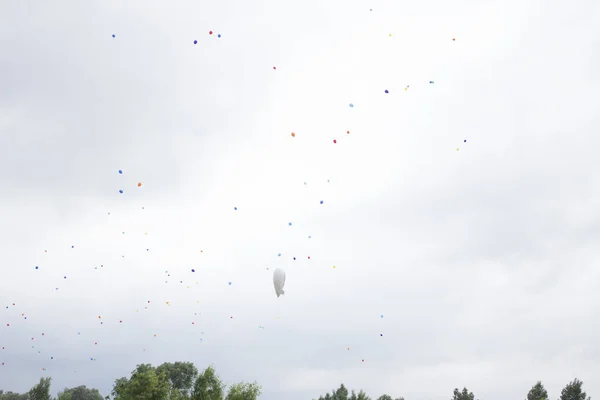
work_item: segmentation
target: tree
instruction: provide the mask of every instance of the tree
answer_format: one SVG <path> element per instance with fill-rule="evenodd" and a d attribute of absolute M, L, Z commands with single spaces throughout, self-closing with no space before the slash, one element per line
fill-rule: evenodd
<path fill-rule="evenodd" d="M 45 378 L 40 378 L 39 383 L 33 386 L 28 393 L 29 400 L 51 400 L 50 389 L 51 384 L 51 380 L 50 376 Z"/>
<path fill-rule="evenodd" d="M 188 398 L 197 376 L 198 376 L 198 369 L 190 362 L 177 362 L 173 363 L 164 363 L 157 368 L 157 372 L 164 372 L 170 381 L 172 386 L 172 392 L 170 398 L 174 400 L 178 398 Z"/>
<path fill-rule="evenodd" d="M 241 382 L 233 385 L 230 387 L 227 395 L 225 400 L 257 400 L 262 393 L 262 389 L 256 382 L 250 383 Z"/>
<path fill-rule="evenodd" d="M 348 389 L 344 386 L 343 382 L 336 391 L 335 390 L 333 396 L 335 400 L 348 400 Z"/>
<path fill-rule="evenodd" d="M 224 396 L 225 386 L 222 382 L 212 366 L 208 366 L 196 379 L 193 388 L 191 399 L 194 400 L 223 400 Z"/>
<path fill-rule="evenodd" d="M 29 396 L 27 392 L 22 394 L 16 393 L 9 391 L 5 393 L 1 390 L 0 391 L 0 400 L 29 400 Z"/>
<path fill-rule="evenodd" d="M 362 390 L 361 389 L 357 395 L 353 389 L 350 397 L 349 400 L 371 400 L 369 396 Z"/>
<path fill-rule="evenodd" d="M 541 381 L 538 381 L 531 389 L 528 393 L 527 396 L 527 400 L 547 400 L 548 398 L 548 394 Z"/>
<path fill-rule="evenodd" d="M 591 400 L 591 397 L 588 397 L 586 393 L 582 391 L 583 382 L 576 378 L 571 382 L 564 387 L 561 392 L 560 400 Z"/>
<path fill-rule="evenodd" d="M 463 388 L 462 392 L 457 388 L 455 388 L 453 394 L 453 399 L 451 400 L 474 400 L 474 395 L 472 392 L 468 392 L 467 387 Z"/>
<path fill-rule="evenodd" d="M 380 396 L 377 400 L 393 400 L 393 399 L 390 395 L 384 394 Z"/>
<path fill-rule="evenodd" d="M 171 390 L 171 384 L 164 370 L 159 372 L 149 364 L 141 364 L 133 371 L 130 379 L 122 378 L 117 379 L 113 388 L 113 392 L 114 400 L 163 400 L 169 397 Z"/>
<path fill-rule="evenodd" d="M 104 400 L 104 399 L 97 389 L 89 389 L 84 385 L 73 388 L 66 388 L 61 392 L 59 392 L 57 400 Z"/>

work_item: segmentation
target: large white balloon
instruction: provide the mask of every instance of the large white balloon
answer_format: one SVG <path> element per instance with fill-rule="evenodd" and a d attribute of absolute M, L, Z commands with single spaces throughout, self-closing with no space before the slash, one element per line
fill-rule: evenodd
<path fill-rule="evenodd" d="M 281 295 L 285 294 L 285 293 L 283 289 L 285 283 L 285 279 L 286 277 L 285 273 L 282 269 L 278 268 L 274 270 L 273 275 L 273 282 L 275 290 L 278 298 Z"/>

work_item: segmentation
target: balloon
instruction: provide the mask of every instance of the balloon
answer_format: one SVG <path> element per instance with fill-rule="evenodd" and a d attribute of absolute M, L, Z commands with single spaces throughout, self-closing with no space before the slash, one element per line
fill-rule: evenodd
<path fill-rule="evenodd" d="M 281 268 L 277 268 L 273 273 L 273 282 L 275 290 L 277 297 L 286 293 L 284 291 L 283 288 L 285 283 L 285 279 L 286 277 L 285 273 Z"/>

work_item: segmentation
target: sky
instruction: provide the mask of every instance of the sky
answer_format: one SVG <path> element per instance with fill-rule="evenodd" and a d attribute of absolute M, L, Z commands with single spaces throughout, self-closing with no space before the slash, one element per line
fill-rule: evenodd
<path fill-rule="evenodd" d="M 27 0 L 0 2 L 0 348 L 0 389 L 25 392 L 44 376 L 52 376 L 52 392 L 83 384 L 109 394 L 115 379 L 130 375 L 136 364 L 191 361 L 201 370 L 212 364 L 225 382 L 256 381 L 263 386 L 263 400 L 310 400 L 343 384 L 376 397 L 384 393 L 412 400 L 449 400 L 455 387 L 466 387 L 482 400 L 521 398 L 540 379 L 554 399 L 567 382 L 579 377 L 590 396 L 600 396 L 600 290 L 600 168 L 598 127 L 600 122 L 600 3 L 590 0 L 569 3 L 553 0 L 301 1 L 62 1 L 50 3 Z M 276 297 L 271 276 L 275 267 L 286 270 L 285 295 Z"/>

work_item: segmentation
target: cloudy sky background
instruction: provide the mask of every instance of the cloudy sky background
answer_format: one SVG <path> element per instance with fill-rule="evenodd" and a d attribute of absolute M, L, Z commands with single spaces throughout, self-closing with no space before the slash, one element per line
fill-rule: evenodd
<path fill-rule="evenodd" d="M 577 376 L 591 396 L 600 396 L 600 308 L 598 255 L 600 247 L 600 97 L 600 4 L 593 1 L 421 1 L 227 1 L 223 2 L 61 1 L 50 4 L 34 1 L 0 1 L 0 238 L 1 244 L 0 389 L 25 392 L 43 376 L 53 376 L 53 392 L 83 383 L 108 395 L 116 378 L 128 376 L 138 363 L 193 361 L 201 370 L 212 363 L 226 382 L 257 380 L 264 388 L 263 400 L 309 400 L 340 385 L 365 390 L 374 398 L 384 393 L 415 400 L 448 399 L 454 388 L 466 386 L 482 400 L 521 398 L 540 379 L 555 399 L 564 385 Z M 276 298 L 270 274 L 277 266 L 287 270 L 286 295 Z"/>

